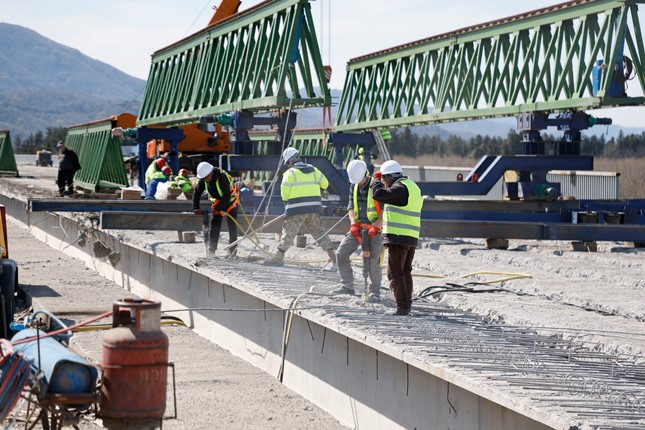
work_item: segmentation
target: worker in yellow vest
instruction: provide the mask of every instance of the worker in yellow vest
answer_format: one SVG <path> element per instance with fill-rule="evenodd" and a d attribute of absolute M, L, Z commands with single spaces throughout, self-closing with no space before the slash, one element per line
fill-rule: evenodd
<path fill-rule="evenodd" d="M 294 239 L 302 226 L 306 226 L 306 231 L 312 235 L 317 244 L 326 251 L 334 271 L 336 262 L 334 247 L 323 227 L 321 216 L 322 210 L 321 191 L 327 189 L 329 184 L 328 179 L 315 167 L 301 161 L 298 151 L 294 147 L 289 147 L 284 150 L 282 155 L 284 163 L 288 168 L 283 174 L 281 185 L 281 196 L 285 206 L 285 219 L 278 250 L 275 256 L 264 261 L 263 265 L 279 266 L 284 264 L 284 256 L 286 252 L 293 244 Z"/>
<path fill-rule="evenodd" d="M 383 227 L 384 245 L 388 250 L 387 277 L 390 283 L 390 288 L 394 295 L 397 308 L 393 315 L 404 316 L 409 314 L 411 309 L 413 288 L 412 265 L 420 233 L 421 215 L 423 200 L 420 189 L 416 183 L 403 175 L 403 171 L 399 163 L 390 159 L 382 164 L 379 172 L 374 174 L 375 181 L 371 185 L 372 195 L 375 200 L 384 204 Z"/>
<path fill-rule="evenodd" d="M 383 244 L 383 238 L 381 233 L 382 219 L 382 211 L 381 204 L 373 199 L 372 192 L 370 186 L 373 180 L 369 175 L 367 164 L 361 160 L 351 160 L 346 169 L 351 186 L 349 195 L 348 216 L 351 224 L 350 231 L 345 235 L 336 252 L 338 270 L 341 280 L 341 287 L 331 292 L 335 294 L 355 294 L 354 283 L 354 276 L 350 260 L 351 255 L 356 251 L 359 246 L 369 246 L 369 260 L 362 262 L 369 266 L 364 268 L 364 276 L 369 276 L 369 283 L 366 300 L 373 303 L 379 302 L 382 277 L 382 270 L 380 260 Z M 362 232 L 367 231 L 367 239 Z M 363 242 L 369 240 L 369 244 Z"/>

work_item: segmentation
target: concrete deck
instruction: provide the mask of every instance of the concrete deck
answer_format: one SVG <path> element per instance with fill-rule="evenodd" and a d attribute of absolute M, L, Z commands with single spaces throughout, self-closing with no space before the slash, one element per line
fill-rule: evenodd
<path fill-rule="evenodd" d="M 348 425 L 373 429 L 411 428 L 424 429 L 498 429 L 593 428 L 594 421 L 602 421 L 606 428 L 621 428 L 628 424 L 645 427 L 645 411 L 630 405 L 605 407 L 607 413 L 597 413 L 587 421 L 585 412 L 608 405 L 604 397 L 586 398 L 570 383 L 570 375 L 579 372 L 592 376 L 615 392 L 622 387 L 628 392 L 642 390 L 643 367 L 635 363 L 621 363 L 623 375 L 606 374 L 615 358 L 598 353 L 591 360 L 583 361 L 584 351 L 576 358 L 561 352 L 577 350 L 574 344 L 541 336 L 529 328 L 489 326 L 480 316 L 436 303 L 416 302 L 413 316 L 403 318 L 386 315 L 383 306 L 364 303 L 358 298 L 327 296 L 329 286 L 339 281 L 336 274 L 310 268 L 286 267 L 268 269 L 258 264 L 240 261 L 191 259 L 188 245 L 154 235 L 145 240 L 116 231 L 99 231 L 88 228 L 88 221 L 80 214 L 26 213 L 23 197 L 1 190 L 8 214 L 29 226 L 33 236 L 74 257 L 137 296 L 162 301 L 162 310 L 183 320 L 197 332 L 277 378 Z M 105 243 L 119 260 L 94 257 L 93 242 Z M 556 366 L 564 370 L 560 377 L 543 376 Z M 91 235 L 84 241 L 76 240 L 90 231 Z"/>

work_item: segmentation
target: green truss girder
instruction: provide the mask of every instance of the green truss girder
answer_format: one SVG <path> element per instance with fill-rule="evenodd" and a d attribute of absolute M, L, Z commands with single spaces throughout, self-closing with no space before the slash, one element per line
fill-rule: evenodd
<path fill-rule="evenodd" d="M 266 112 L 284 108 L 330 105 L 331 98 L 323 67 L 308 0 L 269 0 L 154 53 L 137 125 L 175 125 L 198 122 L 199 116 L 224 113 L 242 109 L 258 112 Z"/>
<path fill-rule="evenodd" d="M 16 160 L 12 145 L 10 134 L 9 130 L 0 130 L 0 175 L 11 176 L 19 176 Z"/>
<path fill-rule="evenodd" d="M 128 178 L 125 169 L 119 137 L 113 137 L 111 131 L 115 124 L 110 120 L 106 120 L 87 125 L 77 126 L 69 129 L 65 145 L 77 152 L 81 166 L 81 170 L 77 171 L 74 178 L 74 183 L 77 187 L 91 191 L 112 191 L 129 186 Z"/>
<path fill-rule="evenodd" d="M 645 104 L 645 89 L 643 62 L 645 57 L 637 6 L 645 0 L 580 0 L 422 40 L 351 60 L 348 64 L 346 78 L 337 116 L 335 131 L 356 131 L 383 127 L 388 128 L 493 117 L 511 116 L 526 112 L 557 112 Z M 634 97 L 610 97 L 609 89 L 614 77 L 614 66 L 622 52 L 632 60 L 636 74 L 635 83 L 629 85 L 629 92 L 638 94 Z M 605 65 L 598 91 L 594 94 L 592 70 L 597 60 L 603 60 Z"/>

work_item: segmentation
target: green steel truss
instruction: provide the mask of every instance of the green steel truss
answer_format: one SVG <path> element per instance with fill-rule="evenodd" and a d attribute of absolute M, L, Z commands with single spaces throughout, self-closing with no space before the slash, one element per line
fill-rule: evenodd
<path fill-rule="evenodd" d="M 201 31 L 153 54 L 152 61 L 138 125 L 173 125 L 198 122 L 200 115 L 219 114 L 241 109 L 257 112 L 267 112 L 282 108 L 329 105 L 331 99 L 324 72 L 308 0 L 268 0 L 253 8 L 235 15 L 229 19 Z"/>
<path fill-rule="evenodd" d="M 19 174 L 15 157 L 10 136 L 10 132 L 7 130 L 0 130 L 0 175 L 11 176 L 19 176 Z"/>
<path fill-rule="evenodd" d="M 346 79 L 337 117 L 336 131 L 352 131 L 376 128 L 406 126 L 491 117 L 510 116 L 525 112 L 552 112 L 644 104 L 643 62 L 645 58 L 637 5 L 645 0 L 577 0 L 532 12 L 422 40 L 399 47 L 354 59 L 348 63 Z M 627 90 L 636 97 L 611 97 L 609 89 L 614 78 L 614 66 L 623 54 L 632 60 L 637 75 Z M 593 88 L 593 69 L 598 59 L 605 63 L 597 93 Z"/>
<path fill-rule="evenodd" d="M 80 188 L 91 191 L 113 191 L 129 186 L 128 180 L 121 151 L 120 138 L 112 136 L 111 131 L 115 125 L 111 119 L 84 125 L 80 125 L 69 128 L 65 145 L 77 152 L 81 166 L 81 170 L 77 171 L 74 178 L 74 184 Z"/>

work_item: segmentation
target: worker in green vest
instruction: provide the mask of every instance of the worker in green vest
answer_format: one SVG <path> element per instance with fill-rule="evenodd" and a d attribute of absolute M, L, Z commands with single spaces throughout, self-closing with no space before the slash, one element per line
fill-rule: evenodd
<path fill-rule="evenodd" d="M 172 174 L 172 170 L 170 166 L 165 165 L 162 169 L 151 173 L 149 183 L 147 184 L 146 191 L 145 200 L 155 200 L 155 195 L 159 184 L 167 182 Z"/>
<path fill-rule="evenodd" d="M 293 244 L 294 239 L 302 226 L 306 226 L 306 231 L 313 236 L 318 245 L 326 251 L 334 271 L 336 262 L 334 247 L 323 227 L 321 216 L 322 210 L 321 191 L 327 189 L 329 184 L 328 179 L 315 167 L 301 161 L 298 151 L 292 147 L 288 147 L 282 153 L 283 160 L 288 169 L 283 174 L 281 185 L 281 196 L 285 206 L 285 219 L 278 250 L 275 256 L 264 261 L 263 265 L 278 266 L 284 264 L 284 256 L 286 252 Z"/>
<path fill-rule="evenodd" d="M 153 160 L 150 164 L 146 170 L 144 178 L 144 182 L 146 186 L 151 182 L 153 174 L 160 172 L 168 164 L 164 158 L 158 158 Z"/>
<path fill-rule="evenodd" d="M 390 159 L 382 164 L 379 172 L 374 174 L 375 181 L 371 185 L 372 195 L 375 200 L 384 204 L 383 225 L 384 246 L 388 249 L 387 275 L 396 303 L 396 311 L 392 314 L 402 316 L 409 315 L 411 309 L 413 288 L 412 265 L 420 233 L 421 213 L 423 198 L 417 184 L 403 175 L 403 171 L 399 163 Z"/>
<path fill-rule="evenodd" d="M 192 182 L 188 177 L 190 173 L 187 169 L 183 168 L 179 170 L 178 175 L 174 178 L 170 188 L 180 189 L 184 193 L 189 193 L 193 188 Z"/>

